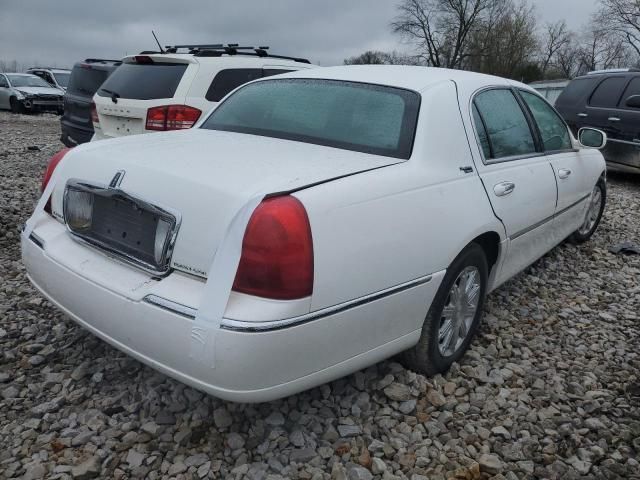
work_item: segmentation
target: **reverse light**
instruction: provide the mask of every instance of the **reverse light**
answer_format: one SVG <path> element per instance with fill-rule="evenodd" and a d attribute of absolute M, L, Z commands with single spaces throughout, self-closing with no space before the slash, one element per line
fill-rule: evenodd
<path fill-rule="evenodd" d="M 72 230 L 79 232 L 89 230 L 91 226 L 93 207 L 93 195 L 89 192 L 69 188 L 66 192 L 65 199 L 65 208 L 64 213 L 65 217 L 65 221 Z"/>
<path fill-rule="evenodd" d="M 168 243 L 170 239 L 169 233 L 173 227 L 172 223 L 167 220 L 162 218 L 158 220 L 156 228 L 154 243 L 154 258 L 157 264 L 161 264 L 165 258 L 166 248 Z"/>
<path fill-rule="evenodd" d="M 202 113 L 199 109 L 185 105 L 170 105 L 148 108 L 145 128 L 148 130 L 162 131 L 188 129 L 192 127 L 197 121 Z"/>
<path fill-rule="evenodd" d="M 280 196 L 264 200 L 254 211 L 247 226 L 243 240 L 241 256 L 233 286 L 233 291 L 261 297 L 280 300 L 290 300 L 303 298 L 312 295 L 314 270 L 312 235 L 306 210 L 300 201 L 292 196 Z"/>
<path fill-rule="evenodd" d="M 41 192 L 44 192 L 56 168 L 65 155 L 69 152 L 71 148 L 64 148 L 54 155 L 49 161 L 42 180 L 41 187 Z M 51 213 L 51 201 L 49 198 L 44 209 L 46 212 Z"/>

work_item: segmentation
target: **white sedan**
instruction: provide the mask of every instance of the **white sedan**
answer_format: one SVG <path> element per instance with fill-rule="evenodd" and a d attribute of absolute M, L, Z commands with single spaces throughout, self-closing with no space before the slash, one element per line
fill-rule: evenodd
<path fill-rule="evenodd" d="M 83 145 L 54 156 L 46 172 L 41 199 L 22 234 L 23 257 L 30 280 L 47 298 L 78 323 L 122 351 L 191 386 L 231 401 L 258 402 L 286 396 L 348 374 L 403 351 L 410 367 L 429 375 L 445 371 L 463 356 L 479 326 L 485 295 L 569 237 L 583 243 L 595 232 L 604 208 L 606 195 L 605 163 L 598 149 L 607 141 L 602 131 L 583 129 L 576 140 L 555 110 L 531 88 L 509 80 L 461 71 L 400 66 L 347 66 L 292 73 L 247 84 L 233 92 L 192 130 L 114 139 Z"/>

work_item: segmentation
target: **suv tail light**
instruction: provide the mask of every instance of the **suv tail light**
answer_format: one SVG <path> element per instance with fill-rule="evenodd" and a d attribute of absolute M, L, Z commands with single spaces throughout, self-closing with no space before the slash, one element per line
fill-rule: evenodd
<path fill-rule="evenodd" d="M 189 129 L 197 122 L 202 112 L 196 108 L 184 105 L 171 105 L 167 106 L 161 106 L 148 109 L 145 129 L 150 130 L 163 131 L 172 130 Z"/>
<path fill-rule="evenodd" d="M 92 123 L 99 123 L 99 118 L 97 112 L 97 108 L 95 102 L 92 102 L 91 105 L 91 117 Z"/>
<path fill-rule="evenodd" d="M 312 235 L 306 210 L 299 200 L 291 196 L 281 196 L 266 199 L 255 209 L 248 223 L 243 240 L 241 256 L 233 287 L 233 291 L 267 298 L 281 300 L 290 300 L 303 298 L 312 294 L 314 272 Z"/>
<path fill-rule="evenodd" d="M 41 192 L 44 192 L 56 168 L 60 162 L 70 149 L 71 148 L 65 148 L 57 153 L 51 157 L 45 170 L 41 185 Z M 52 200 L 48 199 L 44 209 L 49 213 L 51 213 L 51 201 Z"/>

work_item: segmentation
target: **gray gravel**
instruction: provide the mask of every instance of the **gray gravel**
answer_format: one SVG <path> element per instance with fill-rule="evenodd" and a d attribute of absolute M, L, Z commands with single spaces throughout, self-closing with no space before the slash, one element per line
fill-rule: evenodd
<path fill-rule="evenodd" d="M 275 402 L 258 405 L 231 404 L 208 397 L 132 360 L 70 322 L 30 287 L 20 260 L 18 227 L 26 220 L 37 198 L 40 179 L 48 157 L 61 148 L 57 116 L 15 116 L 0 111 L 0 446 L 0 478 L 103 478 L 370 479 L 509 479 L 640 478 L 640 391 L 639 368 L 640 256 L 614 256 L 606 248 L 625 240 L 640 242 L 640 177 L 610 177 L 609 202 L 603 223 L 593 240 L 584 246 L 562 245 L 489 297 L 481 333 L 460 365 L 443 377 L 425 378 L 389 361 L 313 390 Z"/>

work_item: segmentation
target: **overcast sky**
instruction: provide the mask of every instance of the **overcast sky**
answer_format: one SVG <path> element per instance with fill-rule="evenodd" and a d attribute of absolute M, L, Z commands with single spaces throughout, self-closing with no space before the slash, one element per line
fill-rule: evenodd
<path fill-rule="evenodd" d="M 89 57 L 114 58 L 156 47 L 151 34 L 154 28 L 163 45 L 181 43 L 239 43 L 251 45 L 270 45 L 273 53 L 305 57 L 321 65 L 341 64 L 344 58 L 370 50 L 394 50 L 405 51 L 410 48 L 390 32 L 389 23 L 395 15 L 396 0 L 322 0 L 318 1 L 288 0 L 155 0 L 151 1 L 119 0 L 94 1 L 90 0 L 0 0 L 0 60 L 16 60 L 25 68 L 36 63 L 71 67 L 75 61 Z M 599 0 L 533 0 L 541 23 L 565 18 L 572 29 L 577 29 L 588 21 Z"/>

